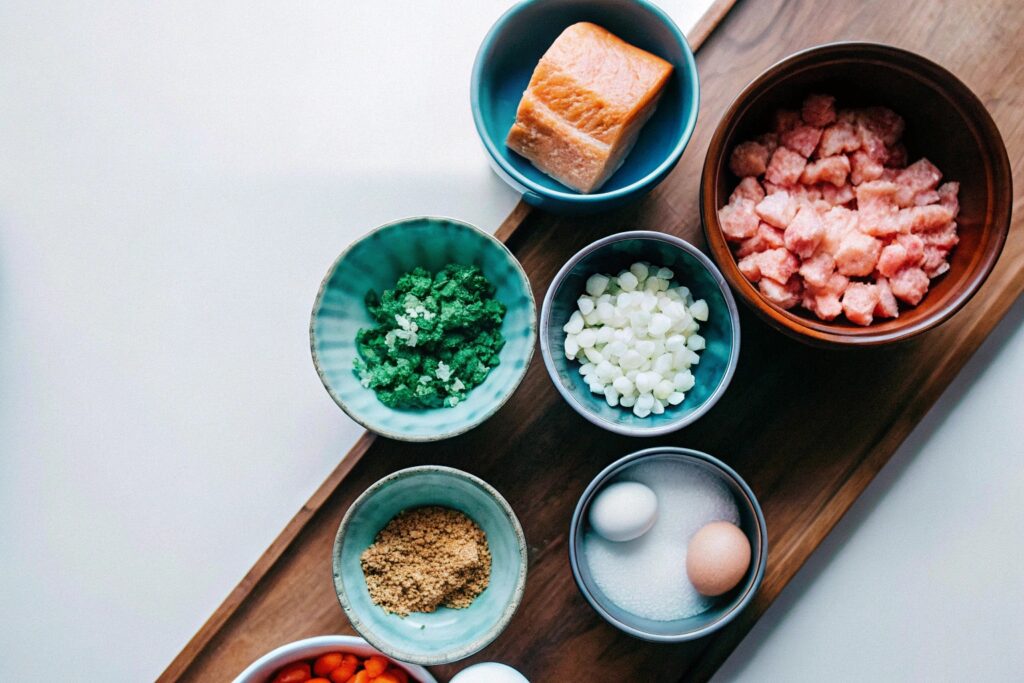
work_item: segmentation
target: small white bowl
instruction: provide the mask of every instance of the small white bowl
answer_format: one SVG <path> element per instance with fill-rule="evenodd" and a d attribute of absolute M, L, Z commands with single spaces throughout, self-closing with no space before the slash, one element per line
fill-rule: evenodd
<path fill-rule="evenodd" d="M 375 654 L 382 654 L 372 647 L 362 638 L 344 635 L 328 635 L 314 637 L 292 642 L 281 646 L 264 655 L 255 661 L 234 679 L 233 683 L 269 683 L 276 672 L 285 665 L 302 660 L 313 659 L 327 653 L 338 651 L 354 654 L 361 657 L 368 657 Z M 424 667 L 398 662 L 392 659 L 395 664 L 405 670 L 413 679 L 422 683 L 437 683 L 436 679 Z"/>

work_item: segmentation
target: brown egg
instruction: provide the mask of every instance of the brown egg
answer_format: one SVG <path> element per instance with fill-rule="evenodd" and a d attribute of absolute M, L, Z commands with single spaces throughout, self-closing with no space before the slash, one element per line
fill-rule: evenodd
<path fill-rule="evenodd" d="M 748 569 L 751 557 L 751 546 L 746 536 L 736 525 L 722 521 L 716 521 L 703 526 L 690 540 L 687 551 L 686 568 L 689 579 L 698 592 L 707 596 L 717 596 L 725 593 L 733 588 L 742 580 Z"/>

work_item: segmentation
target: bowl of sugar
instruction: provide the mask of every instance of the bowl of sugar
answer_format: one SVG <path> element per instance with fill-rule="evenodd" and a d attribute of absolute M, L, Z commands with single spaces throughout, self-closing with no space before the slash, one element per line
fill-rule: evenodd
<path fill-rule="evenodd" d="M 752 490 L 732 468 L 709 454 L 685 448 L 659 447 L 634 452 L 605 467 L 588 485 L 576 506 L 570 528 L 570 561 L 575 581 L 584 598 L 603 619 L 629 635 L 653 642 L 680 642 L 698 639 L 725 626 L 751 602 L 764 577 L 768 548 L 764 515 Z M 646 580 L 637 583 L 636 577 L 642 574 Z"/>

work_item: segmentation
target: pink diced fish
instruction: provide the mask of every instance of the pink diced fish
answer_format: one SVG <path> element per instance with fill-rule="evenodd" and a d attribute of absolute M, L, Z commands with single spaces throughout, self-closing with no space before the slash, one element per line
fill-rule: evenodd
<path fill-rule="evenodd" d="M 901 306 L 916 306 L 929 290 L 931 280 L 950 270 L 950 254 L 958 242 L 959 182 L 942 183 L 942 172 L 925 157 L 908 165 L 908 150 L 901 140 L 905 126 L 903 118 L 888 108 L 837 109 L 835 98 L 825 93 L 806 96 L 801 109 L 776 111 L 772 130 L 733 149 L 729 167 L 741 180 L 718 215 L 722 230 L 734 247 L 740 271 L 756 285 L 764 298 L 783 309 L 801 306 L 822 320 L 833 320 L 842 315 L 855 325 L 899 317 Z"/>

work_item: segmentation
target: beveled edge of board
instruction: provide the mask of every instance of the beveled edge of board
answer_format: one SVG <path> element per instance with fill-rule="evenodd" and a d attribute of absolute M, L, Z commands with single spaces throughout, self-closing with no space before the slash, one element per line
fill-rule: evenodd
<path fill-rule="evenodd" d="M 253 566 L 155 681 L 159 683 L 177 680 L 187 669 L 220 629 L 231 617 L 293 543 L 308 522 L 344 480 L 377 438 L 375 434 L 366 430 L 335 468 L 258 559 Z M 739 0 L 715 0 L 686 36 L 695 54 Z M 521 199 L 493 233 L 500 242 L 507 242 L 533 213 L 533 208 Z"/>

